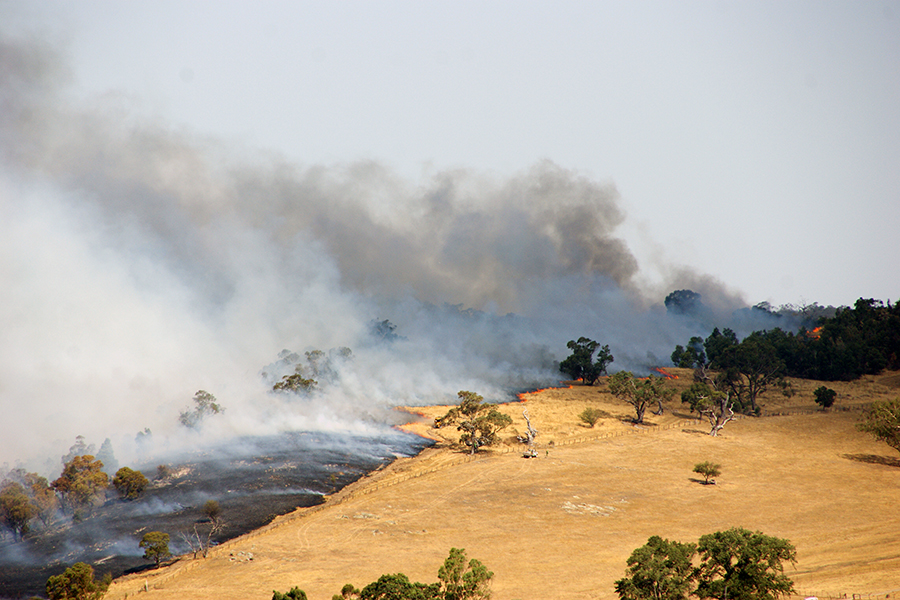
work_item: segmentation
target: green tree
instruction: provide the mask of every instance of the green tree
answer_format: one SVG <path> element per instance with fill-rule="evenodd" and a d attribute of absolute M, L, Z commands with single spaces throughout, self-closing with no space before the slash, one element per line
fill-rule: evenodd
<path fill-rule="evenodd" d="M 726 531 L 701 536 L 697 549 L 702 560 L 697 572 L 697 588 L 694 594 L 702 600 L 710 598 L 721 600 L 773 600 L 794 593 L 793 582 L 783 572 L 783 562 L 796 562 L 796 552 L 790 541 L 739 528 L 733 528 Z"/>
<path fill-rule="evenodd" d="M 493 405 L 483 404 L 483 397 L 473 392 L 467 391 L 458 391 L 458 397 L 460 401 L 458 406 L 450 410 L 442 417 L 435 419 L 435 427 L 457 424 L 457 430 L 462 432 L 459 442 L 471 448 L 471 453 L 475 454 L 480 447 L 491 445 L 496 441 L 498 432 L 512 423 L 511 417 L 500 412 Z"/>
<path fill-rule="evenodd" d="M 706 355 L 703 348 L 703 342 L 702 338 L 696 336 L 691 338 L 686 348 L 678 344 L 671 355 L 671 359 L 674 366 L 682 368 L 693 368 L 702 366 L 706 364 Z"/>
<path fill-rule="evenodd" d="M 364 587 L 360 592 L 359 596 L 360 600 L 438 600 L 439 584 L 426 584 L 410 582 L 406 574 L 384 574 L 376 581 Z"/>
<path fill-rule="evenodd" d="M 282 380 L 274 384 L 273 389 L 275 391 L 299 393 L 307 394 L 313 391 L 318 384 L 317 381 L 311 378 L 305 378 L 299 371 L 291 375 L 282 376 Z"/>
<path fill-rule="evenodd" d="M 828 409 L 833 405 L 837 395 L 836 391 L 825 386 L 821 386 L 814 391 L 815 402 L 820 405 L 824 409 Z"/>
<path fill-rule="evenodd" d="M 703 483 L 709 485 L 712 478 L 714 484 L 714 478 L 719 476 L 721 473 L 721 465 L 707 461 L 696 464 L 693 469 L 693 472 L 704 476 L 705 479 Z"/>
<path fill-rule="evenodd" d="M 95 580 L 93 567 L 85 563 L 79 562 L 66 569 L 64 573 L 49 578 L 46 584 L 46 589 L 49 600 L 100 600 L 105 594 L 111 582 L 111 577 L 108 573 L 101 581 Z"/>
<path fill-rule="evenodd" d="M 169 534 L 157 531 L 146 533 L 139 543 L 139 547 L 145 549 L 144 558 L 155 561 L 156 567 L 158 568 L 162 560 L 171 556 L 171 553 L 168 546 L 170 539 Z"/>
<path fill-rule="evenodd" d="M 577 341 L 569 341 L 566 346 L 574 352 L 560 363 L 560 371 L 569 375 L 571 379 L 576 380 L 581 379 L 586 385 L 593 385 L 601 375 L 606 373 L 607 366 L 615 360 L 607 344 L 600 348 L 600 343 L 581 336 Z M 599 347 L 600 349 L 595 360 L 594 355 Z"/>
<path fill-rule="evenodd" d="M 708 363 L 715 368 L 719 368 L 719 358 L 727 351 L 738 344 L 737 336 L 731 329 L 725 328 L 721 333 L 718 328 L 714 328 L 710 335 L 705 340 L 703 345 Z"/>
<path fill-rule="evenodd" d="M 41 521 L 45 527 L 53 520 L 59 508 L 59 502 L 56 494 L 46 478 L 35 473 L 27 473 L 24 478 L 24 483 L 26 491 L 29 495 L 32 503 L 36 511 L 36 515 Z"/>
<path fill-rule="evenodd" d="M 609 389 L 612 394 L 633 406 L 636 412 L 633 422 L 637 424 L 642 424 L 647 407 L 656 402 L 659 407 L 659 415 L 663 411 L 662 402 L 668 399 L 674 394 L 674 390 L 665 387 L 666 378 L 650 376 L 642 379 L 636 378 L 630 371 L 620 371 L 609 377 L 608 384 Z"/>
<path fill-rule="evenodd" d="M 0 486 L 0 524 L 11 531 L 16 542 L 29 532 L 29 521 L 37 514 L 37 510 L 30 500 L 24 487 L 16 481 L 4 480 Z"/>
<path fill-rule="evenodd" d="M 109 484 L 107 474 L 102 471 L 103 465 L 101 461 L 97 460 L 92 455 L 74 456 L 65 466 L 61 476 L 50 485 L 62 496 L 64 504 L 68 506 L 76 517 L 82 516 L 85 512 L 90 513 L 94 506 L 102 504 Z"/>
<path fill-rule="evenodd" d="M 713 367 L 726 370 L 726 382 L 735 397 L 750 411 L 759 414 L 760 410 L 756 398 L 767 390 L 768 386 L 776 382 L 783 376 L 785 363 L 780 359 L 774 346 L 761 333 L 752 333 L 739 344 L 726 347 L 717 357 Z"/>
<path fill-rule="evenodd" d="M 486 600 L 491 597 L 490 585 L 493 574 L 478 559 L 472 559 L 466 563 L 466 554 L 464 549 L 452 548 L 448 557 L 438 572 L 438 576 L 441 586 L 441 592 L 440 599 L 445 600 Z"/>
<path fill-rule="evenodd" d="M 179 422 L 184 426 L 193 429 L 197 429 L 205 418 L 211 415 L 222 413 L 225 409 L 217 401 L 214 395 L 204 390 L 198 390 L 193 398 L 194 409 L 182 411 L 179 416 Z"/>
<path fill-rule="evenodd" d="M 696 544 L 686 544 L 654 536 L 648 539 L 647 544 L 635 550 L 628 559 L 625 577 L 615 582 L 615 589 L 621 600 L 684 600 L 690 595 L 694 574 L 692 563 L 696 550 Z"/>
<path fill-rule="evenodd" d="M 289 592 L 285 593 L 280 593 L 274 590 L 272 600 L 307 600 L 307 596 L 304 591 L 297 587 L 293 587 Z"/>
<path fill-rule="evenodd" d="M 133 500 L 139 497 L 140 495 L 149 484 L 149 480 L 139 471 L 135 471 L 128 467 L 122 467 L 117 471 L 112 483 L 121 496 L 127 500 Z"/>
<path fill-rule="evenodd" d="M 884 442 L 894 449 L 900 451 L 900 398 L 888 401 L 876 401 L 864 415 L 861 422 L 856 425 L 859 430 L 873 435 L 876 440 Z"/>

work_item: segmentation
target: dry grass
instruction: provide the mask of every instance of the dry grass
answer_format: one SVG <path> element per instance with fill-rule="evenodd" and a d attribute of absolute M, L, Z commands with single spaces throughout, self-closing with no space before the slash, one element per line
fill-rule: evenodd
<path fill-rule="evenodd" d="M 499 600 L 615 598 L 612 583 L 623 575 L 627 556 L 654 534 L 681 541 L 695 541 L 703 534 L 738 526 L 790 539 L 798 549 L 798 563 L 787 569 L 801 595 L 884 594 L 900 591 L 900 518 L 895 503 L 900 486 L 900 461 L 893 450 L 854 430 L 860 407 L 878 398 L 895 397 L 900 391 L 897 373 L 850 383 L 828 383 L 839 394 L 835 408 L 826 413 L 817 410 L 812 393 L 820 382 L 796 381 L 794 398 L 771 392 L 762 400 L 766 410 L 790 415 L 730 422 L 717 439 L 706 435 L 708 426 L 687 416 L 677 401 L 661 417 L 648 414 L 646 427 L 637 428 L 627 422 L 630 407 L 612 398 L 601 386 L 546 390 L 529 396 L 526 402 L 503 405 L 521 432 L 525 407 L 539 433 L 539 458 L 524 459 L 511 434 L 503 445 L 472 458 L 453 446 L 454 428 L 431 429 L 426 421 L 409 427 L 443 441 L 415 458 L 401 460 L 342 491 L 322 506 L 283 516 L 270 526 L 216 548 L 207 560 L 182 560 L 161 571 L 121 578 L 114 583 L 107 597 L 118 599 L 147 587 L 146 599 L 269 600 L 273 591 L 302 587 L 312 600 L 329 599 L 347 581 L 361 587 L 384 573 L 404 572 L 412 579 L 431 583 L 451 547 L 462 547 L 494 571 L 494 598 Z M 692 466 L 707 459 L 723 465 L 717 485 L 699 485 Z M 577 415 L 589 405 L 612 414 L 592 428 L 582 425 Z M 690 384 L 690 371 L 671 369 L 682 377 L 671 384 L 680 389 Z M 416 408 L 430 418 L 444 413 L 445 407 Z"/>

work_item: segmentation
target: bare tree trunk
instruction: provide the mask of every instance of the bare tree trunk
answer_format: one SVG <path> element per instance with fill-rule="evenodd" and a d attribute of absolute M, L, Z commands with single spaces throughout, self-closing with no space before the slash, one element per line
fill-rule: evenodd
<path fill-rule="evenodd" d="M 524 456 L 527 458 L 533 458 L 538 455 L 534 446 L 534 440 L 538 432 L 531 426 L 527 408 L 523 410 L 523 416 L 527 424 L 527 433 L 525 437 L 519 436 L 519 441 L 526 444 L 527 448 Z"/>

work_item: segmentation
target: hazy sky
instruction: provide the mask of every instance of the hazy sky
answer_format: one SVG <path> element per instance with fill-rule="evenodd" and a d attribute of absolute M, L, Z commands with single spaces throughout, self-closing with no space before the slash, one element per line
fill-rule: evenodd
<path fill-rule="evenodd" d="M 137 2 L 9 3 L 0 5 L 8 26 L 61 45 L 71 66 L 71 96 L 81 99 L 102 96 L 131 112 L 193 134 L 223 138 L 239 147 L 272 151 L 299 165 L 333 165 L 364 159 L 379 161 L 412 183 L 437 170 L 460 167 L 508 178 L 544 159 L 618 189 L 626 219 L 618 231 L 640 263 L 641 277 L 657 282 L 672 265 L 685 265 L 719 279 L 749 302 L 851 304 L 859 296 L 896 300 L 899 294 L 897 260 L 900 225 L 900 4 L 893 2 L 452 2 Z"/>

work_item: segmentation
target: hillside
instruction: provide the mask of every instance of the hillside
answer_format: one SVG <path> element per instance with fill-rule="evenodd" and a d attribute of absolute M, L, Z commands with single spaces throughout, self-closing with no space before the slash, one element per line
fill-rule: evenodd
<path fill-rule="evenodd" d="M 472 458 L 454 446 L 455 428 L 432 429 L 428 424 L 447 407 L 416 408 L 425 417 L 408 428 L 442 441 L 413 459 L 402 459 L 341 491 L 322 506 L 301 510 L 276 520 L 272 525 L 217 547 L 206 560 L 183 559 L 164 569 L 124 577 L 115 582 L 106 597 L 117 600 L 146 589 L 147 599 L 264 599 L 298 585 L 312 600 L 329 599 L 347 581 L 361 587 L 384 573 L 404 572 L 413 580 L 432 582 L 450 547 L 462 547 L 494 571 L 494 598 L 499 600 L 615 598 L 613 582 L 623 574 L 627 557 L 653 534 L 681 541 L 695 541 L 704 534 L 738 525 L 789 539 L 797 546 L 798 563 L 786 569 L 801 596 L 880 595 L 900 591 L 900 517 L 895 509 L 900 482 L 900 459 L 893 450 L 854 430 L 860 408 L 873 400 L 900 394 L 900 374 L 894 373 L 847 383 L 827 383 L 839 393 L 835 408 L 826 413 L 817 410 L 811 395 L 820 382 L 793 381 L 796 393 L 791 399 L 770 391 L 762 400 L 767 416 L 730 422 L 717 439 L 706 435 L 708 424 L 692 419 L 675 400 L 662 417 L 648 413 L 646 426 L 638 429 L 627 422 L 630 407 L 612 397 L 602 386 L 550 389 L 527 395 L 524 402 L 503 405 L 519 431 L 525 430 L 521 411 L 526 408 L 538 432 L 539 457 L 525 460 L 511 430 L 501 446 Z M 716 486 L 699 485 L 690 469 L 703 459 L 722 463 L 722 473 Z M 591 429 L 579 424 L 577 415 L 589 405 L 611 414 Z M 690 383 L 690 371 L 670 369 L 681 377 L 670 384 L 682 390 Z"/>

